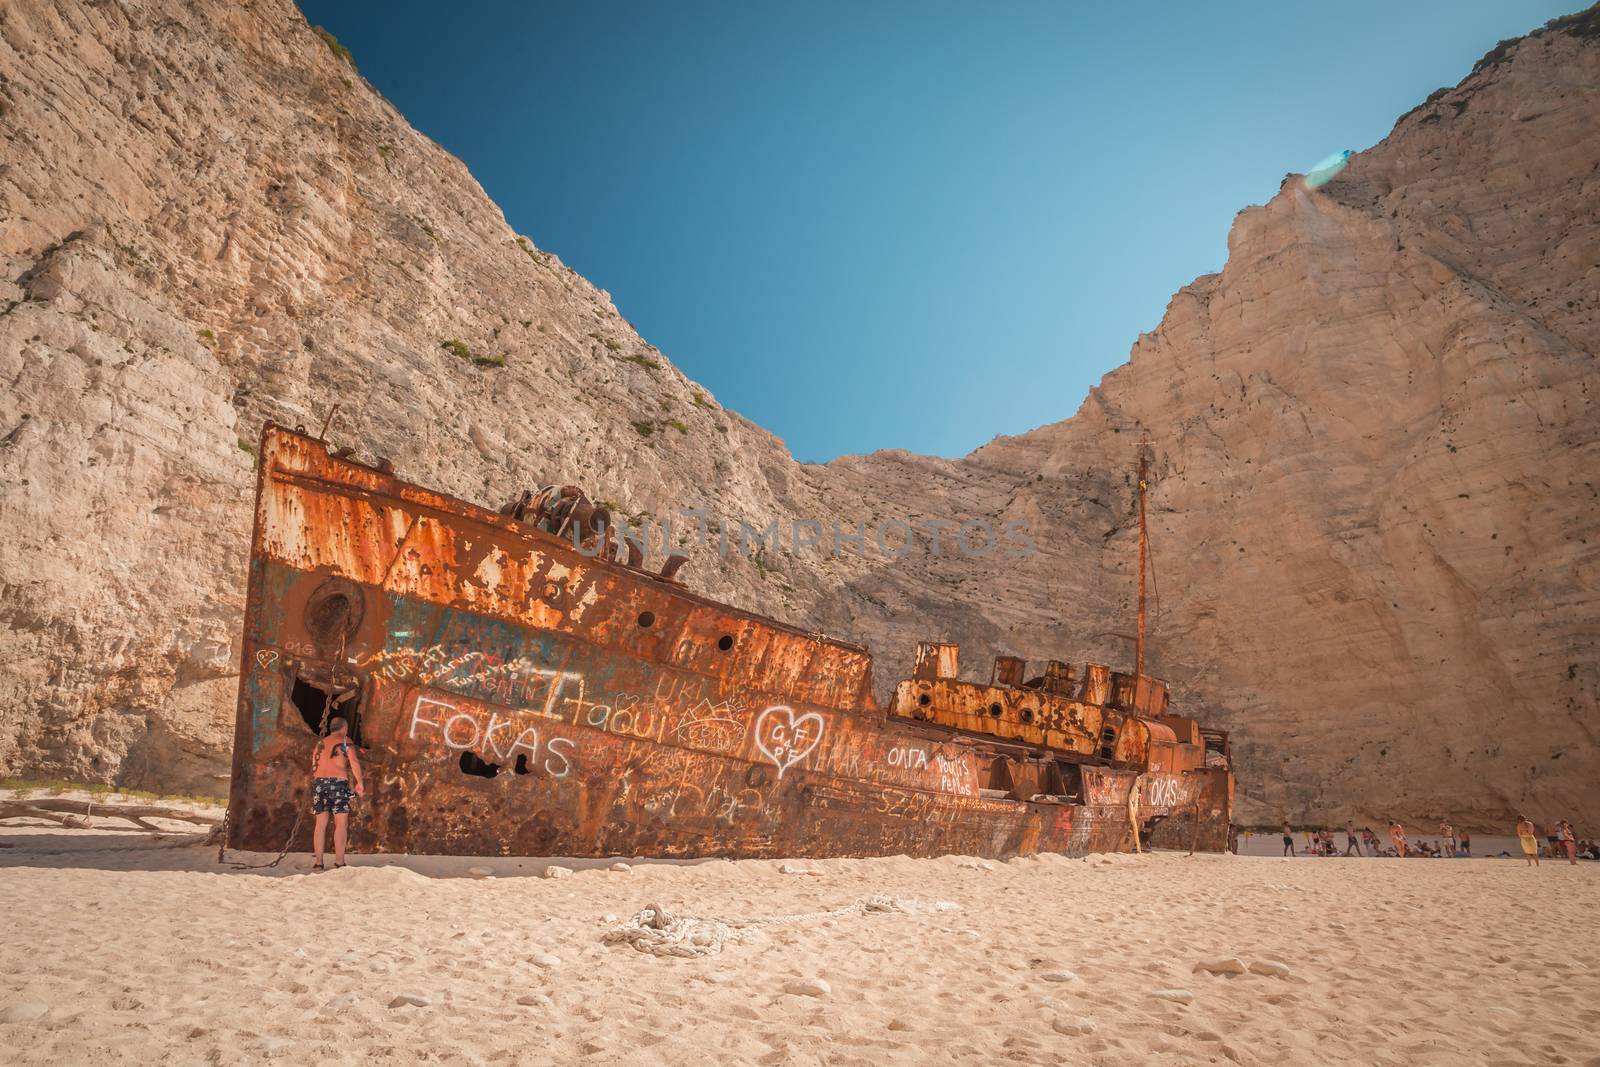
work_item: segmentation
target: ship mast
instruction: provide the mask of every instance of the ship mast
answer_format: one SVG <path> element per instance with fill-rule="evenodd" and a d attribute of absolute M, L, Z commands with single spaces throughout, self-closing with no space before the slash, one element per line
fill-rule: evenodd
<path fill-rule="evenodd" d="M 1144 673 L 1146 616 L 1146 575 L 1147 553 L 1146 514 L 1146 453 L 1141 446 L 1139 457 L 1138 483 L 1139 531 L 1138 597 L 1135 675 L 1141 678 Z"/>

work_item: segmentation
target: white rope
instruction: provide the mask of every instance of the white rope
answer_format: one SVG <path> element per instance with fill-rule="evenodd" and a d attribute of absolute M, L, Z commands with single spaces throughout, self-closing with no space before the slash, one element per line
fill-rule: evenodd
<path fill-rule="evenodd" d="M 958 905 L 943 900 L 927 906 L 916 900 L 876 896 L 857 900 L 840 909 L 770 917 L 729 920 L 673 915 L 654 903 L 603 935 L 606 944 L 631 944 L 636 950 L 660 956 L 695 958 L 719 954 L 726 944 L 746 941 L 760 927 L 808 923 L 860 914 L 883 913 L 912 913 L 928 910 L 940 911 L 956 909 Z"/>

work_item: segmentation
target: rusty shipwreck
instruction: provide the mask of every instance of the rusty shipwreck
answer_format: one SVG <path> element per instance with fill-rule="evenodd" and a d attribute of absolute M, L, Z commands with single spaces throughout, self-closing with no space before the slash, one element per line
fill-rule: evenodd
<path fill-rule="evenodd" d="M 955 645 L 921 643 L 912 677 L 897 683 L 887 709 L 875 700 L 867 651 L 696 596 L 670 574 L 648 573 L 624 545 L 591 557 L 551 529 L 592 522 L 572 498 L 518 501 L 497 513 L 403 481 L 387 467 L 358 464 L 314 437 L 269 425 L 262 435 L 226 844 L 270 853 L 309 842 L 308 751 L 330 712 L 345 716 L 366 756 L 368 793 L 351 818 L 351 846 L 363 851 L 492 855 L 797 857 L 1119 851 L 1150 844 L 1218 851 L 1226 847 L 1233 790 L 1227 735 L 1168 712 L 1166 685 L 1143 675 L 1050 662 L 1032 679 L 1021 659 L 999 656 L 988 684 L 959 679 Z"/>

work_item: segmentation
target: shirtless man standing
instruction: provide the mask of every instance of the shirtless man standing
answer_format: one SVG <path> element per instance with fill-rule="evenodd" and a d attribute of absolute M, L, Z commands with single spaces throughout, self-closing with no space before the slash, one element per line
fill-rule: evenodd
<path fill-rule="evenodd" d="M 348 725 L 344 717 L 334 716 L 328 720 L 328 733 L 318 743 L 312 788 L 313 810 L 315 817 L 313 846 L 314 850 L 314 870 L 323 870 L 326 835 L 330 813 L 334 823 L 335 868 L 344 866 L 352 788 L 355 796 L 364 796 L 364 785 L 355 747 L 348 737 Z"/>

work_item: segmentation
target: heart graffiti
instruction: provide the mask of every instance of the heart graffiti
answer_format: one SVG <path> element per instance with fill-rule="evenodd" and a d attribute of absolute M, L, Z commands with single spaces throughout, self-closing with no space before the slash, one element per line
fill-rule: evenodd
<path fill-rule="evenodd" d="M 766 708 L 755 721 L 755 737 L 758 750 L 775 764 L 780 780 L 787 768 L 801 761 L 815 749 L 820 741 L 825 727 L 824 721 L 818 713 L 812 712 L 796 715 L 791 707 L 779 705 Z"/>
<path fill-rule="evenodd" d="M 276 650 L 270 649 L 262 649 L 257 651 L 255 658 L 259 666 L 263 669 L 268 669 L 279 660 L 279 654 Z"/>

